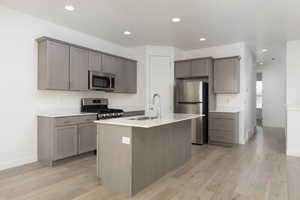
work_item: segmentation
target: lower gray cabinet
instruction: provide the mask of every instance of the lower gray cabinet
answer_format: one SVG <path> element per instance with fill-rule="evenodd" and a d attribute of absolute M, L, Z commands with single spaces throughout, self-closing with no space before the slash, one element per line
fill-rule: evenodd
<path fill-rule="evenodd" d="M 92 151 L 96 149 L 97 145 L 97 140 L 96 142 L 97 134 L 97 128 L 96 124 L 92 123 L 88 124 L 80 124 L 78 127 L 78 152 L 79 154 Z"/>
<path fill-rule="evenodd" d="M 38 116 L 38 161 L 43 164 L 52 166 L 53 162 L 58 160 L 77 155 L 83 153 L 96 150 L 96 141 L 97 135 L 96 124 L 92 123 L 97 119 L 96 115 L 89 115 L 87 116 L 78 116 L 60 117 L 56 117 Z"/>
<path fill-rule="evenodd" d="M 209 143 L 219 143 L 236 144 L 238 143 L 239 135 L 239 113 L 226 113 L 214 112 L 210 112 L 209 115 Z"/>
<path fill-rule="evenodd" d="M 54 156 L 55 160 L 61 159 L 72 156 L 77 155 L 78 150 L 77 149 L 77 139 L 77 127 L 76 125 L 74 126 L 69 126 L 57 127 L 55 128 L 54 139 Z"/>

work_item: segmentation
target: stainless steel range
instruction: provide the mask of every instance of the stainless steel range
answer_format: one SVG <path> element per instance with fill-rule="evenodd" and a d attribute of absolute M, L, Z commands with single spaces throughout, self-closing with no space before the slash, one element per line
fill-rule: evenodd
<path fill-rule="evenodd" d="M 81 112 L 88 113 L 97 113 L 97 119 L 106 119 L 122 117 L 124 115 L 124 111 L 120 109 L 112 109 L 108 108 L 108 99 L 102 98 L 84 98 L 82 99 L 81 100 Z"/>

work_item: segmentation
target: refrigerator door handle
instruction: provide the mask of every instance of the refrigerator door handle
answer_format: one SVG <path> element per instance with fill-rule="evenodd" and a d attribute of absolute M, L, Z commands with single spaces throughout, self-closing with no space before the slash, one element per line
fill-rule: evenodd
<path fill-rule="evenodd" d="M 202 102 L 198 101 L 200 102 L 178 102 L 178 104 L 200 104 L 204 102 Z"/>

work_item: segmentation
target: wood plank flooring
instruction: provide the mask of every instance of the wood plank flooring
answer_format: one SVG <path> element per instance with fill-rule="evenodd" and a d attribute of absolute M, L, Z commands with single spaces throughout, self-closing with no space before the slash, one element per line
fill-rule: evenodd
<path fill-rule="evenodd" d="M 287 157 L 284 153 L 285 149 L 284 133 L 282 129 L 270 128 L 258 129 L 258 133 L 247 145 L 240 145 L 230 148 L 209 145 L 201 146 L 193 146 L 192 159 L 183 166 L 171 172 L 132 198 L 121 194 L 112 193 L 101 186 L 97 185 L 96 176 L 96 158 L 93 154 L 63 161 L 52 168 L 41 166 L 38 162 L 20 167 L 3 171 L 0 172 L 0 200 L 119 200 L 125 199 L 142 200 L 262 200 L 266 199 L 271 200 L 300 200 L 300 158 Z"/>

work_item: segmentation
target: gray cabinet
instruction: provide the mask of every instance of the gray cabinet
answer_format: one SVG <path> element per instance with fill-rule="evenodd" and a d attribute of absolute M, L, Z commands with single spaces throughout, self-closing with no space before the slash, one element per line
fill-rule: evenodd
<path fill-rule="evenodd" d="M 102 70 L 103 72 L 115 74 L 115 88 L 114 92 L 121 93 L 136 93 L 137 89 L 137 66 L 135 61 L 126 60 L 121 58 L 109 55 L 102 55 Z"/>
<path fill-rule="evenodd" d="M 92 123 L 88 124 L 80 124 L 78 127 L 78 152 L 79 154 L 95 150 L 97 145 L 96 143 L 97 133 L 97 128 L 96 124 Z"/>
<path fill-rule="evenodd" d="M 38 55 L 38 89 L 45 90 L 45 89 L 54 90 L 68 90 L 69 88 L 69 45 L 47 40 L 43 40 L 39 42 Z"/>
<path fill-rule="evenodd" d="M 240 92 L 240 58 L 238 57 L 231 57 L 233 58 L 228 58 L 216 59 L 214 62 L 214 93 L 226 93 L 230 94 L 230 93 L 234 94 Z"/>
<path fill-rule="evenodd" d="M 54 156 L 55 160 L 62 159 L 68 157 L 73 156 L 77 154 L 77 126 L 64 126 L 62 127 L 57 127 L 55 128 L 54 139 Z"/>
<path fill-rule="evenodd" d="M 125 60 L 124 67 L 125 67 L 124 74 L 122 79 L 123 91 L 127 93 L 136 93 L 137 91 L 137 64 L 135 61 Z"/>
<path fill-rule="evenodd" d="M 207 77 L 209 76 L 209 72 L 212 67 L 212 59 L 210 58 L 198 58 L 200 59 L 196 59 L 181 61 L 175 62 L 175 78 L 188 78 L 203 77 Z"/>
<path fill-rule="evenodd" d="M 137 89 L 137 62 L 132 60 L 112 55 L 110 55 L 87 48 L 46 37 L 37 38 L 38 44 L 38 89 L 49 90 L 61 90 L 84 91 L 88 91 L 88 70 L 106 72 L 115 74 L 116 78 L 115 83 L 117 89 L 113 92 L 126 93 L 136 93 Z"/>
<path fill-rule="evenodd" d="M 216 113 L 213 112 L 209 113 L 209 142 L 212 143 L 219 143 L 236 144 L 238 143 L 239 135 L 239 113 Z"/>
<path fill-rule="evenodd" d="M 80 91 L 84 91 L 88 90 L 88 75 L 89 57 L 89 51 L 85 49 L 74 47 L 70 47 L 70 90 Z"/>
<path fill-rule="evenodd" d="M 209 75 L 209 71 L 212 66 L 212 60 L 210 59 L 200 59 L 198 60 L 192 60 L 191 63 L 191 76 L 194 77 L 205 77 Z"/>
<path fill-rule="evenodd" d="M 98 52 L 94 51 L 89 51 L 89 70 L 94 71 L 101 71 L 102 69 L 102 54 Z"/>
<path fill-rule="evenodd" d="M 56 117 L 38 116 L 38 160 L 42 163 L 48 165 L 52 165 L 54 161 L 83 153 L 90 151 L 96 150 L 96 136 L 97 132 L 96 128 L 96 124 L 92 123 L 97 119 L 95 113 L 90 115 L 78 116 Z"/>
<path fill-rule="evenodd" d="M 191 61 L 178 61 L 180 62 L 175 62 L 175 77 L 178 78 L 186 78 L 191 76 Z"/>

